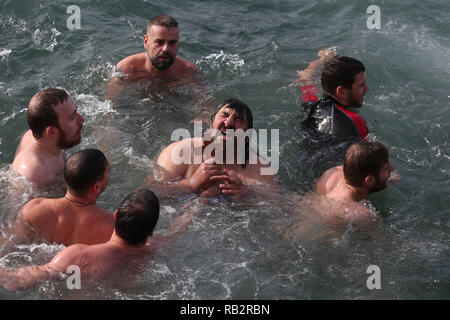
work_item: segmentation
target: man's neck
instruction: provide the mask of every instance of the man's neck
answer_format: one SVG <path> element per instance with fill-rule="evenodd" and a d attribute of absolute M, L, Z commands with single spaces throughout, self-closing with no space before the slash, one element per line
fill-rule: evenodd
<path fill-rule="evenodd" d="M 111 245 L 113 245 L 121 248 L 122 249 L 126 249 L 130 250 L 137 249 L 141 249 L 145 248 L 146 245 L 145 244 L 133 245 L 130 244 L 126 241 L 120 237 L 116 234 L 116 231 L 114 231 L 108 243 Z"/>
<path fill-rule="evenodd" d="M 347 108 L 349 107 L 346 102 L 346 101 L 343 100 L 333 95 L 326 94 L 326 96 L 328 96 L 335 100 L 337 102 L 338 102 L 341 107 Z"/>
<path fill-rule="evenodd" d="M 57 146 L 53 141 L 50 141 L 44 138 L 40 138 L 42 139 L 36 139 L 35 142 L 37 146 L 39 151 L 49 154 L 51 156 L 55 157 L 59 157 L 62 153 L 62 149 Z"/>
<path fill-rule="evenodd" d="M 172 68 L 173 68 L 173 64 L 168 68 L 164 70 L 160 70 L 154 67 L 149 57 L 147 55 L 146 59 L 145 66 L 146 71 L 153 77 L 158 78 L 163 78 L 168 77 L 170 73 Z"/>
<path fill-rule="evenodd" d="M 68 190 L 66 193 L 65 198 L 67 200 L 73 204 L 77 206 L 83 207 L 90 206 L 95 206 L 97 201 L 98 197 L 90 193 L 84 197 L 78 196 L 75 195 Z"/>
<path fill-rule="evenodd" d="M 328 197 L 338 199 L 344 202 L 358 202 L 364 199 L 368 196 L 368 191 L 362 188 L 352 186 L 345 182 L 345 180 L 342 180 L 338 183 L 337 187 L 327 194 Z"/>

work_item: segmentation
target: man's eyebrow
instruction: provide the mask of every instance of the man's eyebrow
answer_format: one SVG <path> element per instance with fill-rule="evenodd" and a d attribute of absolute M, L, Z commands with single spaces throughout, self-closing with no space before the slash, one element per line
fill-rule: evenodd
<path fill-rule="evenodd" d="M 74 112 L 71 114 L 70 114 L 69 118 L 70 117 L 74 116 L 77 112 L 77 108 L 75 108 Z"/>

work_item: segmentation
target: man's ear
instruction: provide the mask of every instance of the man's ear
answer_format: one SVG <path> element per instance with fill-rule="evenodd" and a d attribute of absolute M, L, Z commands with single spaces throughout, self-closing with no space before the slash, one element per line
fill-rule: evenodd
<path fill-rule="evenodd" d="M 368 175 L 364 180 L 364 184 L 369 187 L 372 187 L 375 183 L 376 180 L 374 176 L 372 175 Z"/>
<path fill-rule="evenodd" d="M 143 38 L 144 44 L 144 48 L 147 49 L 148 41 L 148 35 L 144 35 Z"/>
<path fill-rule="evenodd" d="M 337 97 L 342 100 L 346 100 L 347 92 L 347 90 L 342 86 L 338 86 L 335 91 L 336 97 Z"/>
<path fill-rule="evenodd" d="M 113 215 L 114 219 L 115 220 L 116 220 L 118 211 L 118 210 L 117 208 Z"/>
<path fill-rule="evenodd" d="M 52 126 L 49 126 L 44 129 L 44 135 L 50 137 L 51 137 L 55 136 L 57 132 L 57 128 Z"/>

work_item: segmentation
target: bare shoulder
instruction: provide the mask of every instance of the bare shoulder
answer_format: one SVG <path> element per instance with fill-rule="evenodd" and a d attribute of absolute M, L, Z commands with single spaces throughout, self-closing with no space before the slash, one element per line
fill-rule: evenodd
<path fill-rule="evenodd" d="M 44 160 L 39 154 L 33 147 L 32 145 L 27 145 L 22 148 L 22 150 L 18 153 L 11 166 L 12 170 L 21 175 L 26 177 L 28 181 L 37 184 L 44 184 L 48 179 L 48 170 L 46 169 Z"/>
<path fill-rule="evenodd" d="M 44 213 L 44 214 L 49 212 L 48 207 L 48 200 L 50 199 L 41 198 L 31 199 L 28 203 L 25 204 L 21 210 L 19 217 L 20 218 L 27 222 L 34 219 L 37 216 L 42 214 L 40 213 Z"/>
<path fill-rule="evenodd" d="M 343 166 L 337 166 L 329 169 L 324 172 L 316 183 L 315 188 L 315 192 L 319 193 L 320 194 L 325 194 L 327 193 L 335 187 L 340 180 L 344 178 L 343 170 Z"/>
<path fill-rule="evenodd" d="M 31 143 L 35 141 L 35 139 L 33 135 L 31 130 L 29 128 L 24 134 L 21 139 L 15 155 L 16 156 L 25 148 Z"/>
<path fill-rule="evenodd" d="M 177 66 L 178 72 L 179 74 L 183 74 L 185 78 L 186 77 L 189 78 L 194 81 L 200 81 L 203 77 L 201 70 L 193 63 L 183 58 L 177 57 L 178 67 Z"/>
<path fill-rule="evenodd" d="M 66 272 L 69 266 L 74 265 L 81 266 L 80 261 L 84 253 L 88 250 L 90 246 L 83 244 L 75 244 L 69 246 L 61 251 L 52 259 L 48 265 L 52 268 L 60 272 Z"/>
<path fill-rule="evenodd" d="M 163 176 L 163 181 L 171 180 L 180 177 L 184 177 L 193 156 L 193 149 L 195 145 L 201 146 L 202 140 L 201 138 L 190 138 L 177 141 L 171 144 L 162 151 L 158 158 L 157 163 L 164 171 Z"/>
<path fill-rule="evenodd" d="M 118 62 L 116 66 L 117 71 L 120 72 L 127 74 L 132 74 L 132 73 L 145 71 L 145 66 L 146 54 L 147 53 L 144 52 L 136 54 L 127 57 Z"/>
<path fill-rule="evenodd" d="M 163 150 L 159 156 L 157 161 L 159 165 L 170 162 L 174 162 L 175 158 L 185 156 L 185 152 L 190 152 L 196 145 L 201 146 L 202 144 L 202 138 L 189 138 L 187 139 L 183 139 L 172 143 Z"/>

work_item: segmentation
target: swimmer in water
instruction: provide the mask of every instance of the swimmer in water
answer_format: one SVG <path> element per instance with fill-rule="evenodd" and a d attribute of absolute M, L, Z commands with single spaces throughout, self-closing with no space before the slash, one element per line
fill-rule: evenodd
<path fill-rule="evenodd" d="M 204 78 L 201 72 L 193 63 L 177 56 L 179 45 L 179 30 L 177 21 L 173 18 L 167 15 L 159 15 L 152 18 L 148 24 L 146 35 L 143 36 L 144 47 L 147 51 L 126 57 L 117 64 L 116 69 L 121 75 L 114 78 L 107 83 L 107 99 L 115 100 L 123 89 L 123 81 L 128 82 L 143 80 L 164 84 L 170 87 L 176 87 L 199 82 Z"/>
<path fill-rule="evenodd" d="M 356 141 L 361 140 L 365 140 L 369 132 L 365 121 L 361 115 L 348 108 L 360 108 L 363 104 L 364 97 L 369 90 L 366 80 L 365 66 L 359 61 L 350 57 L 340 56 L 336 56 L 333 50 L 327 49 L 318 52 L 319 59 L 312 61 L 306 69 L 301 71 L 297 71 L 302 92 L 302 97 L 304 101 L 303 108 L 309 111 L 307 118 L 303 123 L 306 128 L 316 133 L 325 138 L 344 138 Z M 317 88 L 314 83 L 314 76 L 323 64 L 323 69 L 321 75 L 321 83 L 324 95 L 320 101 L 317 96 L 318 92 Z"/>
<path fill-rule="evenodd" d="M 38 198 L 30 201 L 20 210 L 17 221 L 11 230 L 6 230 L 7 234 L 13 235 L 12 242 L 22 242 L 26 240 L 34 240 L 37 235 L 39 239 L 44 239 L 51 243 L 62 244 L 66 246 L 77 243 L 90 244 L 96 244 L 106 242 L 111 236 L 114 226 L 113 217 L 111 213 L 97 206 L 96 203 L 98 198 L 108 185 L 110 165 L 102 152 L 95 149 L 86 149 L 70 155 L 64 168 L 64 177 L 67 187 L 67 191 L 65 197 L 54 199 Z"/>
<path fill-rule="evenodd" d="M 346 154 L 343 166 L 334 167 L 325 171 L 315 185 L 315 192 L 307 194 L 294 200 L 298 212 L 283 233 L 285 237 L 311 241 L 322 239 L 338 240 L 351 225 L 367 234 L 372 234 L 378 216 L 362 202 L 368 195 L 387 188 L 387 184 L 394 169 L 389 160 L 389 153 L 385 146 L 378 142 L 369 142 L 361 141 L 351 145 Z"/>
<path fill-rule="evenodd" d="M 71 148 L 80 143 L 83 124 L 85 120 L 77 111 L 77 107 L 65 90 L 49 88 L 36 93 L 30 100 L 28 108 L 28 122 L 30 129 L 23 136 L 17 149 L 14 161 L 11 165 L 11 169 L 15 172 L 25 177 L 34 185 L 39 187 L 57 182 L 62 178 L 62 173 L 64 166 L 64 155 L 63 150 Z"/>
<path fill-rule="evenodd" d="M 0 268 L 0 285 L 9 291 L 31 287 L 41 283 L 46 280 L 56 279 L 60 281 L 59 275 L 66 273 L 69 266 L 78 266 L 81 277 L 81 284 L 92 281 L 101 281 L 108 280 L 116 282 L 122 280 L 129 279 L 130 273 L 134 273 L 139 265 L 148 264 L 148 255 L 156 251 L 175 235 L 163 236 L 153 240 L 152 234 L 159 218 L 160 207 L 158 198 L 150 190 L 140 189 L 128 195 L 122 202 L 114 214 L 114 231 L 107 242 L 95 245 L 77 244 L 72 245 L 62 250 L 47 265 L 24 267 L 13 271 Z"/>
<path fill-rule="evenodd" d="M 147 180 L 148 185 L 161 190 L 161 192 L 176 195 L 187 193 L 198 193 L 203 197 L 208 197 L 222 195 L 233 198 L 241 198 L 260 187 L 273 186 L 275 182 L 273 173 L 265 175 L 262 169 L 269 167 L 262 164 L 259 158 L 250 147 L 249 137 L 245 136 L 241 141 L 245 141 L 244 145 L 238 142 L 238 132 L 245 132 L 253 127 L 253 119 L 251 109 L 239 99 L 226 99 L 211 117 L 210 126 L 203 137 L 184 139 L 173 143 L 164 149 L 156 161 L 162 170 L 161 178 L 156 182 L 150 174 Z M 233 139 L 234 141 L 233 149 L 227 151 L 227 144 Z M 252 156 L 256 159 L 255 164 L 249 161 Z M 207 150 L 217 150 L 208 154 Z M 238 155 L 242 156 L 238 162 Z M 197 162 L 196 156 L 200 156 Z"/>
<path fill-rule="evenodd" d="M 394 169 L 389 160 L 389 155 L 388 151 L 384 145 L 378 142 L 369 142 L 361 141 L 351 145 L 346 154 L 343 166 L 338 166 L 326 170 L 316 183 L 315 188 L 316 193 L 325 197 L 335 203 L 335 210 L 328 210 L 323 207 L 322 216 L 329 220 L 339 219 L 343 221 L 358 225 L 374 222 L 376 217 L 370 210 L 361 204 L 362 200 L 367 198 L 368 195 L 387 188 L 387 184 L 392 172 Z"/>

